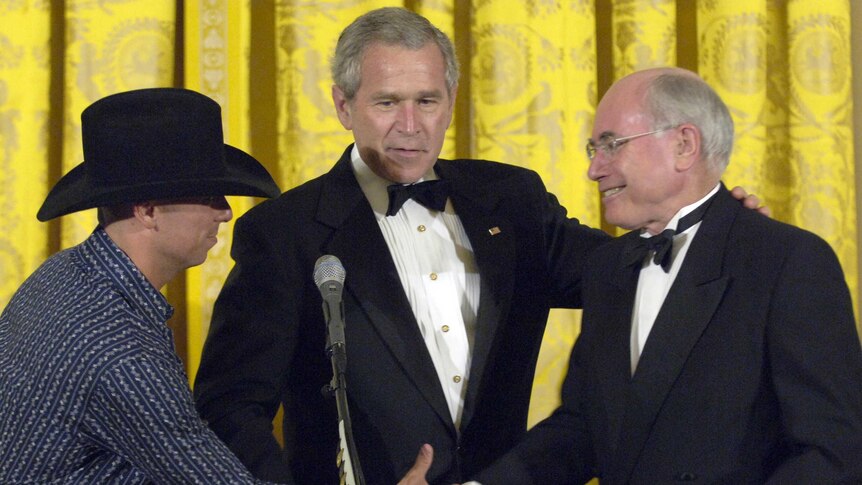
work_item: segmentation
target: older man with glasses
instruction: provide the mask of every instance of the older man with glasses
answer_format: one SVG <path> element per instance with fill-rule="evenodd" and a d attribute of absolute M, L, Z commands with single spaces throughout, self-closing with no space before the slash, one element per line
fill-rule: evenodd
<path fill-rule="evenodd" d="M 590 178 L 598 183 L 609 222 L 634 231 L 597 249 L 584 272 L 582 332 L 574 348 L 562 393 L 563 402 L 553 415 L 533 428 L 521 444 L 477 477 L 482 484 L 583 483 L 598 476 L 603 484 L 696 482 L 701 483 L 862 483 L 862 354 L 850 297 L 839 262 L 829 245 L 816 235 L 741 208 L 720 181 L 733 147 L 733 123 L 726 106 L 711 88 L 693 73 L 675 67 L 636 72 L 614 84 L 598 106 L 592 139 L 587 145 Z"/>

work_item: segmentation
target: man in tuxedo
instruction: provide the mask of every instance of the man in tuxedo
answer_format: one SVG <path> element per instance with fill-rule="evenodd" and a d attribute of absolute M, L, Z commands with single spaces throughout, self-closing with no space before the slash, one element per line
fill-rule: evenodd
<path fill-rule="evenodd" d="M 562 391 L 562 406 L 528 433 L 527 438 L 503 458 L 475 478 L 483 484 L 582 483 L 597 475 L 603 484 L 695 482 L 708 483 L 861 483 L 862 475 L 862 355 L 849 293 L 838 260 L 827 243 L 812 233 L 767 218 L 736 204 L 720 181 L 732 150 L 733 124 L 725 104 L 706 83 L 691 72 L 673 67 L 638 72 L 617 82 L 600 102 L 587 152 L 591 161 L 589 175 L 601 190 L 607 221 L 634 231 L 599 248 L 589 259 L 583 277 L 584 318 Z"/>
<path fill-rule="evenodd" d="M 335 401 L 320 392 L 332 379 L 332 366 L 324 352 L 326 333 L 320 293 L 312 278 L 316 259 L 329 253 L 340 259 L 346 271 L 343 298 L 346 325 L 347 395 L 360 462 L 367 484 L 395 483 L 410 468 L 423 443 L 433 446 L 434 462 L 427 476 L 430 483 L 453 483 L 491 464 L 524 435 L 536 360 L 550 307 L 580 307 L 580 277 L 587 253 L 609 237 L 570 218 L 534 171 L 490 161 L 437 159 L 453 112 L 459 69 L 450 40 L 423 17 L 400 8 L 384 8 L 362 15 L 341 34 L 334 57 L 332 96 L 339 119 L 356 140 L 328 173 L 255 207 L 237 221 L 231 256 L 236 262 L 217 300 L 194 389 L 198 408 L 213 429 L 259 478 L 308 484 L 337 483 L 336 455 L 338 440 Z M 271 423 L 280 403 L 284 409 L 284 453 L 273 436 Z M 419 190 L 414 198 L 401 197 L 400 190 Z"/>
<path fill-rule="evenodd" d="M 341 34 L 334 57 L 332 98 L 341 124 L 353 132 L 354 140 L 330 172 L 257 207 L 237 221 L 232 252 L 236 264 L 218 298 L 195 386 L 197 407 L 216 432 L 257 476 L 272 480 L 317 484 L 336 481 L 335 457 L 338 440 L 335 402 L 319 390 L 331 381 L 332 367 L 324 351 L 326 336 L 320 293 L 312 278 L 316 259 L 328 253 L 341 259 L 347 275 L 343 293 L 346 328 L 348 398 L 361 466 L 368 483 L 393 483 L 409 470 L 420 447 L 430 443 L 435 456 L 427 481 L 449 484 L 484 469 L 524 436 L 535 365 L 550 307 L 580 308 L 580 278 L 588 252 L 610 238 L 571 219 L 533 171 L 490 161 L 437 159 L 453 113 L 459 69 L 450 40 L 424 18 L 401 8 L 382 8 L 360 16 Z M 272 435 L 271 422 L 280 403 L 284 409 L 284 452 Z M 419 455 L 417 466 L 427 463 L 428 456 Z M 746 205 L 756 206 L 757 198 L 749 197 Z"/>

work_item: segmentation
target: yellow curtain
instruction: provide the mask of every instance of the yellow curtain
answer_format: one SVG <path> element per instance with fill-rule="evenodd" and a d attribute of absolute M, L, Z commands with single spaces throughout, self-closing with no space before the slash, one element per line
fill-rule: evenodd
<path fill-rule="evenodd" d="M 49 39 L 51 34 L 50 11 L 46 5 L 33 3 L 15 6 L 0 3 L 0 307 L 4 307 L 21 282 L 38 267 L 48 254 L 49 235 L 44 226 L 35 219 L 35 215 L 47 192 L 49 147 L 48 138 L 56 132 L 56 124 L 51 124 L 50 81 L 51 53 Z"/>
<path fill-rule="evenodd" d="M 614 78 L 618 79 L 638 70 L 676 64 L 676 46 L 677 36 L 676 5 L 674 0 L 656 0 L 648 2 L 632 0 L 630 1 L 613 1 L 612 23 L 613 27 L 613 66 Z"/>
<path fill-rule="evenodd" d="M 185 2 L 184 21 L 184 87 L 198 91 L 218 101 L 221 105 L 225 142 L 246 151 L 251 151 L 250 102 L 251 98 L 250 85 L 249 53 L 251 42 L 251 12 L 239 2 L 224 0 L 191 0 Z M 220 228 L 217 245 L 212 249 L 205 264 L 187 270 L 185 281 L 180 281 L 176 294 L 170 292 L 171 299 L 181 301 L 175 318 L 175 330 L 186 334 L 186 363 L 191 383 L 194 379 L 211 316 L 213 303 L 231 266 L 230 245 L 234 219 Z M 230 197 L 229 202 L 236 216 L 241 214 L 253 206 L 256 201 L 246 197 Z M 274 160 L 261 160 L 272 170 Z"/>
<path fill-rule="evenodd" d="M 171 86 L 174 78 L 174 51 L 175 7 L 172 1 L 133 0 L 108 5 L 82 0 L 67 2 L 63 12 L 54 11 L 52 21 L 64 23 L 63 77 L 61 81 L 63 87 L 62 100 L 63 105 L 62 172 L 65 173 L 83 160 L 80 135 L 80 115 L 84 108 L 101 97 L 118 92 L 137 88 Z M 74 245 L 88 237 L 96 223 L 95 210 L 89 210 L 58 219 L 62 248 Z"/>
<path fill-rule="evenodd" d="M 787 12 L 787 48 L 789 65 L 788 114 L 790 156 L 783 167 L 773 169 L 793 175 L 777 186 L 788 189 L 794 204 L 788 204 L 786 220 L 820 234 L 833 246 L 845 268 L 855 268 L 857 264 L 857 234 L 854 179 L 855 175 L 852 117 L 853 111 L 851 83 L 850 7 L 847 2 L 824 2 L 820 4 L 795 0 L 788 3 Z M 849 284 L 854 291 L 858 286 L 857 271 L 847 271 Z"/>
<path fill-rule="evenodd" d="M 737 144 L 724 181 L 730 184 L 741 184 L 765 197 L 778 219 L 812 230 L 826 239 L 839 255 L 851 288 L 857 289 L 857 232 L 852 132 L 850 33 L 850 4 L 843 1 L 821 2 L 762 0 L 758 2 L 701 3 L 697 12 L 700 29 L 700 72 L 718 91 L 730 108 L 736 123 Z"/>
<path fill-rule="evenodd" d="M 469 58 L 462 61 L 467 68 L 461 76 L 470 80 L 469 91 L 461 89 L 460 96 L 468 96 L 474 111 L 469 119 L 459 120 L 471 128 L 471 151 L 462 155 L 521 165 L 535 170 L 541 175 L 549 190 L 556 194 L 572 215 L 593 226 L 600 225 L 598 193 L 586 176 L 587 162 L 583 147 L 590 132 L 596 99 L 595 18 L 594 7 L 584 2 L 535 3 L 498 0 L 482 2 L 472 13 L 472 31 L 468 32 L 474 49 Z M 564 375 L 571 346 L 580 328 L 579 312 L 559 310 L 553 313 L 544 337 L 530 414 L 531 425 L 547 415 L 559 404 L 558 389 Z"/>
<path fill-rule="evenodd" d="M 856 196 L 853 144 L 849 1 L 737 0 L 583 0 L 560 2 L 425 0 L 343 0 L 309 1 L 153 0 L 47 2 L 43 0 L 0 2 L 0 218 L 0 308 L 47 254 L 84 240 L 96 221 L 92 210 L 49 224 L 37 223 L 34 215 L 50 186 L 81 159 L 79 112 L 92 101 L 118 91 L 151 86 L 183 86 L 203 92 L 222 103 L 226 142 L 251 152 L 268 167 L 284 191 L 328 170 L 351 139 L 335 117 L 330 97 L 329 58 L 340 30 L 361 13 L 380 6 L 400 5 L 424 14 L 453 38 L 463 68 L 454 118 L 442 156 L 486 158 L 536 169 L 572 215 L 593 226 L 602 226 L 600 204 L 594 185 L 586 177 L 587 160 L 583 152 L 598 99 L 615 79 L 642 68 L 675 64 L 698 71 L 726 99 L 736 123 L 738 143 L 724 181 L 729 185 L 741 185 L 764 198 L 777 218 L 820 233 L 837 251 L 855 299 L 858 292 Z M 229 254 L 232 226 L 224 227 L 207 262 L 169 284 L 168 297 L 178 310 L 172 322 L 178 346 L 193 379 L 214 301 L 232 263 Z M 558 389 L 579 324 L 578 312 L 554 311 L 546 331 L 531 406 L 531 424 L 547 415 L 558 403 Z M 231 198 L 236 218 L 258 201 Z"/>

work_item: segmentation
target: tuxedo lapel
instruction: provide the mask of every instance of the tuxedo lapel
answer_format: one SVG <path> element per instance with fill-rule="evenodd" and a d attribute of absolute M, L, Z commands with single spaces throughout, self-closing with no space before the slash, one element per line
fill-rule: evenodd
<path fill-rule="evenodd" d="M 627 480 L 648 437 L 651 428 L 668 394 L 694 348 L 718 307 L 728 285 L 728 278 L 722 274 L 723 259 L 730 226 L 739 206 L 722 187 L 706 214 L 677 277 L 672 286 L 657 316 L 642 353 L 626 399 L 626 413 L 621 427 L 625 438 L 621 440 L 614 462 L 621 481 Z"/>
<path fill-rule="evenodd" d="M 344 291 L 356 302 L 370 323 L 401 365 L 408 376 L 444 422 L 448 423 L 454 432 L 454 425 L 433 364 L 402 286 L 400 278 L 372 210 L 360 188 L 350 167 L 349 148 L 343 157 L 326 177 L 318 210 L 318 221 L 333 228 L 332 238 L 321 249 L 322 254 L 333 254 L 340 258 L 346 270 Z M 346 321 L 346 326 L 361 324 L 357 321 Z M 348 365 L 351 342 L 347 341 Z"/>
<path fill-rule="evenodd" d="M 480 299 L 476 322 L 476 330 L 471 355 L 470 379 L 467 390 L 462 418 L 462 429 L 466 429 L 475 408 L 481 382 L 499 325 L 508 311 L 512 297 L 515 254 L 514 229 L 504 214 L 497 213 L 494 209 L 499 197 L 492 194 L 478 193 L 476 184 L 470 183 L 470 177 L 462 174 L 463 168 L 457 166 L 457 161 L 440 160 L 437 166 L 437 175 L 448 182 L 451 188 L 450 197 L 472 246 L 475 260 L 481 276 Z"/>
<path fill-rule="evenodd" d="M 601 284 L 594 288 L 590 285 L 584 310 L 584 322 L 590 322 L 590 327 L 586 331 L 595 333 L 596 346 L 593 352 L 595 379 L 600 383 L 596 388 L 601 390 L 600 399 L 607 418 L 607 432 L 604 437 L 608 441 L 599 446 L 605 449 L 598 456 L 607 456 L 610 450 L 616 449 L 623 429 L 623 421 L 626 411 L 626 396 L 631 384 L 630 341 L 632 314 L 639 269 L 635 266 L 624 264 L 622 255 L 631 238 L 640 237 L 635 233 L 629 233 L 613 243 L 619 250 L 608 257 L 603 252 L 602 257 L 613 264 L 608 271 L 599 276 Z"/>
<path fill-rule="evenodd" d="M 464 411 L 461 417 L 461 429 L 466 429 L 475 410 L 482 380 L 500 323 L 508 312 L 512 297 L 515 250 L 515 232 L 508 218 L 494 210 L 499 199 L 497 194 L 480 193 L 476 190 L 481 184 L 471 182 L 471 177 L 457 161 L 442 160 L 437 163 L 437 174 L 448 182 L 451 189 L 450 197 L 472 247 L 481 282 L 478 310 L 476 314 L 476 331 L 471 351 L 470 378 L 464 402 Z"/>

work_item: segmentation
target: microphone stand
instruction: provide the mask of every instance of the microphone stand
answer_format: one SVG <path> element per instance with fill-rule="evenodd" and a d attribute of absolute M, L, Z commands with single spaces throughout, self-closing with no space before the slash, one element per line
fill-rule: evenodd
<path fill-rule="evenodd" d="M 349 413 L 346 388 L 346 350 L 344 342 L 344 327 L 339 325 L 328 325 L 326 352 L 331 360 L 333 371 L 333 377 L 331 383 L 327 386 L 329 394 L 335 396 L 338 417 L 340 442 L 338 460 L 341 482 L 350 485 L 366 485 L 362 472 L 352 432 L 352 425 Z"/>
<path fill-rule="evenodd" d="M 332 255 L 323 255 L 316 261 L 313 276 L 315 284 L 321 292 L 323 312 L 326 323 L 326 353 L 330 357 L 333 371 L 333 376 L 330 384 L 324 386 L 323 393 L 335 396 L 339 426 L 339 449 L 337 460 L 341 484 L 354 485 L 365 485 L 353 436 L 346 390 L 346 359 L 344 309 L 342 297 L 343 286 L 346 272 L 338 258 Z"/>

